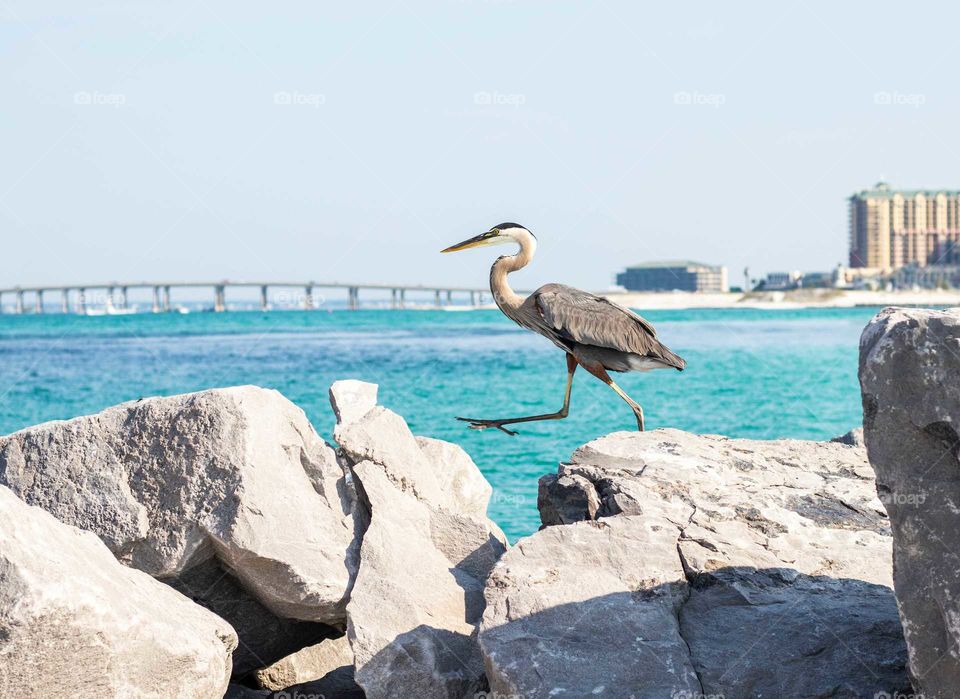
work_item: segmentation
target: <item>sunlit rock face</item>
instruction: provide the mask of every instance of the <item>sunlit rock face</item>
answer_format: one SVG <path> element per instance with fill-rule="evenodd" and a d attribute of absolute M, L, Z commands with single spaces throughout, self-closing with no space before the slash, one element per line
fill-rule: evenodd
<path fill-rule="evenodd" d="M 485 515 L 492 489 L 463 450 L 449 443 L 413 436 L 402 417 L 374 403 L 369 392 L 352 385 L 348 392 L 335 384 L 330 395 L 339 419 L 334 435 L 354 480 L 357 494 L 369 517 L 361 546 L 359 570 L 347 609 L 347 634 L 355 657 L 356 679 L 369 698 L 402 696 L 468 698 L 485 689 L 484 667 L 475 633 L 484 608 L 483 587 L 490 570 L 506 548 L 505 536 Z M 354 404 L 343 405 L 345 399 L 368 409 L 364 412 Z"/>
<path fill-rule="evenodd" d="M 40 508 L 26 505 L 7 488 L 0 486 L 0 697 L 62 697 L 66 687 L 75 696 L 132 697 L 172 697 L 206 699 L 223 695 L 231 674 L 231 652 L 237 647 L 237 635 L 225 621 L 144 573 L 121 565 L 97 536 L 62 523 Z"/>

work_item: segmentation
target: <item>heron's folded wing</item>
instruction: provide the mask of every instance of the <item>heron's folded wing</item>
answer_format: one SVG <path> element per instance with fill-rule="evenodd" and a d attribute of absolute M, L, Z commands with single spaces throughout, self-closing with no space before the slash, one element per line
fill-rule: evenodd
<path fill-rule="evenodd" d="M 662 360 L 666 364 L 673 366 L 682 365 L 682 360 L 658 341 L 655 330 L 649 322 L 633 312 L 598 296 L 565 285 L 548 284 L 535 292 L 535 304 L 545 323 L 556 332 L 565 338 L 581 344 L 609 348 Z"/>

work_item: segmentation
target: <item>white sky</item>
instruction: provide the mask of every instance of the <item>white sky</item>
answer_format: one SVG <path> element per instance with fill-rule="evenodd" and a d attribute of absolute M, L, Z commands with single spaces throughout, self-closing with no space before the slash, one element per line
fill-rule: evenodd
<path fill-rule="evenodd" d="M 689 258 L 728 265 L 735 285 L 748 264 L 754 276 L 777 269 L 827 270 L 847 256 L 847 196 L 883 177 L 897 187 L 960 187 L 960 92 L 956 88 L 960 10 L 948 4 L 801 2 L 769 3 L 668 3 L 495 0 L 274 3 L 3 0 L 0 8 L 0 284 L 93 283 L 117 279 L 299 279 L 484 285 L 496 249 L 441 256 L 437 250 L 505 220 L 522 222 L 539 236 L 539 257 L 516 285 L 528 288 L 552 280 L 603 290 L 626 263 L 665 258 Z"/>

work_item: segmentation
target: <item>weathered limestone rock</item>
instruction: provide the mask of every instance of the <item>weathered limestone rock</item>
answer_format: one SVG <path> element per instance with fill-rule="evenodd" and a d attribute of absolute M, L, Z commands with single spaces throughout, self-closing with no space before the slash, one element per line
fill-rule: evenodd
<path fill-rule="evenodd" d="M 377 406 L 352 423 L 338 423 L 333 436 L 349 462 L 355 464 L 367 460 L 380 464 L 390 480 L 397 488 L 410 491 L 418 499 L 435 506 L 445 505 L 448 501 L 436 476 L 436 472 L 402 417 L 381 406 Z"/>
<path fill-rule="evenodd" d="M 416 440 L 444 495 L 444 505 L 462 514 L 486 520 L 487 510 L 492 493 L 492 487 L 466 452 L 459 445 L 436 439 L 417 436 Z"/>
<path fill-rule="evenodd" d="M 691 435 L 674 429 L 642 433 L 615 433 L 579 448 L 570 463 L 560 465 L 557 481 L 569 477 L 571 486 L 562 489 L 548 479 L 541 492 L 545 522 L 584 519 L 572 525 L 550 526 L 521 542 L 500 560 L 486 587 L 488 605 L 480 635 L 491 687 L 539 698 L 567 685 L 568 675 L 596 678 L 606 696 L 663 697 L 660 675 L 645 667 L 655 640 L 671 650 L 659 652 L 676 679 L 675 691 L 688 691 L 686 663 L 696 672 L 695 694 L 732 696 L 872 696 L 878 692 L 902 691 L 907 686 L 906 653 L 891 587 L 891 542 L 888 522 L 862 448 L 789 440 L 769 442 Z M 679 599 L 677 629 L 688 650 L 662 637 L 671 625 L 649 626 L 636 600 L 663 600 L 667 589 L 671 603 Z M 626 622 L 637 640 L 624 654 L 611 653 L 606 665 L 588 649 L 596 638 L 617 637 Z M 598 678 L 613 671 L 654 678 L 612 686 Z M 667 572 L 681 568 L 686 590 L 680 594 Z M 572 623 L 584 612 L 590 620 L 589 632 Z M 522 661 L 527 657 L 543 658 L 532 672 Z M 627 526 L 645 531 L 646 539 L 625 533 Z M 564 622 L 571 624 L 569 637 L 555 633 Z M 622 582 L 596 583 L 598 592 L 591 594 L 596 576 Z M 586 533 L 605 532 L 609 543 Z M 595 500 L 588 495 L 587 482 L 595 491 Z M 577 562 L 588 561 L 575 575 Z"/>
<path fill-rule="evenodd" d="M 846 433 L 830 440 L 831 442 L 844 444 L 857 447 L 865 447 L 864 435 L 864 431 L 862 427 L 858 427 L 853 429 Z"/>
<path fill-rule="evenodd" d="M 308 646 L 257 672 L 255 676 L 258 684 L 264 689 L 281 690 L 295 685 L 320 679 L 336 671 L 347 668 L 352 679 L 353 672 L 353 653 L 346 635 Z"/>
<path fill-rule="evenodd" d="M 348 424 L 356 421 L 376 406 L 378 385 L 351 379 L 334 381 L 329 390 L 330 402 L 335 414 L 338 424 Z"/>
<path fill-rule="evenodd" d="M 483 583 L 505 547 L 505 537 L 484 514 L 491 490 L 465 453 L 452 445 L 413 436 L 402 418 L 378 405 L 350 423 L 339 422 L 334 434 L 355 480 L 360 499 L 368 512 L 370 522 L 363 536 L 359 570 L 347 609 L 347 634 L 355 657 L 356 680 L 370 699 L 399 696 L 458 698 L 472 695 L 485 687 L 483 664 L 476 639 L 476 626 L 483 611 Z M 342 406 L 339 413 L 356 415 L 361 411 Z"/>
<path fill-rule="evenodd" d="M 910 658 L 910 667 L 916 690 L 928 698 L 956 696 L 960 678 L 960 473 L 960 310 L 940 311 L 888 308 L 879 313 L 866 327 L 860 341 L 860 370 L 866 443 L 871 463 L 877 472 L 877 489 L 891 519 L 894 545 L 894 582 Z"/>
<path fill-rule="evenodd" d="M 672 525 L 652 527 L 640 516 L 626 516 L 547 528 L 520 542 L 503 556 L 487 583 L 485 611 L 480 636 L 491 691 L 495 696 L 550 697 L 648 697 L 699 696 L 701 689 L 685 643 L 679 632 L 678 612 L 688 592 L 676 545 L 679 527 Z"/>
<path fill-rule="evenodd" d="M 363 539 L 360 569 L 348 607 L 348 635 L 356 658 L 357 680 L 370 697 L 409 695 L 427 697 L 462 697 L 481 689 L 483 666 L 474 636 L 474 626 L 482 612 L 482 582 L 454 567 L 449 559 L 432 544 L 430 510 L 410 494 L 398 491 L 377 464 L 367 461 L 353 467 L 371 507 L 371 523 Z"/>
<path fill-rule="evenodd" d="M 254 669 L 246 651 L 260 657 L 258 667 L 287 655 L 305 638 L 272 639 L 271 634 L 281 627 L 293 630 L 285 619 L 343 625 L 349 585 L 356 571 L 358 543 L 353 507 L 344 476 L 331 448 L 318 437 L 301 410 L 274 391 L 253 387 L 239 387 L 125 403 L 91 416 L 40 425 L 0 438 L 0 481 L 28 503 L 42 507 L 62 521 L 98 534 L 120 561 L 170 583 L 200 603 L 232 618 L 241 631 L 240 670 Z M 227 570 L 236 582 L 226 600 L 212 587 L 190 581 L 202 572 L 190 572 L 205 563 Z M 308 625 L 301 628 L 312 643 L 319 638 Z M 257 619 L 246 616 L 256 607 Z"/>
<path fill-rule="evenodd" d="M 542 524 L 546 526 L 572 523 L 578 521 L 596 518 L 600 505 L 596 489 L 590 481 L 578 475 L 565 475 L 547 474 L 539 479 L 538 507 L 540 512 Z"/>
<path fill-rule="evenodd" d="M 97 536 L 63 524 L 41 509 L 24 504 L 8 489 L 0 486 L 0 696 L 9 697 L 97 696 L 196 698 L 220 697 L 225 691 L 231 672 L 231 653 L 237 644 L 237 636 L 226 622 L 140 571 L 123 567 Z"/>

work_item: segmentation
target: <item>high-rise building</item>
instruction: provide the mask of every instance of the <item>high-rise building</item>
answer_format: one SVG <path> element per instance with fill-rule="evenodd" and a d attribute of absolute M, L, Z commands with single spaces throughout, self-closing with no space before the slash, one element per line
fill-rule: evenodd
<path fill-rule="evenodd" d="M 912 264 L 920 267 L 939 264 L 957 264 L 960 259 L 960 192 L 941 190 L 894 190 L 881 181 L 872 189 L 859 192 L 850 197 L 850 266 L 856 268 L 872 268 L 880 270 L 893 270 Z"/>
<path fill-rule="evenodd" d="M 678 291 L 725 293 L 729 290 L 726 266 L 712 266 L 690 261 L 664 261 L 660 262 L 645 263 L 629 268 L 617 275 L 617 284 L 631 291 Z"/>

